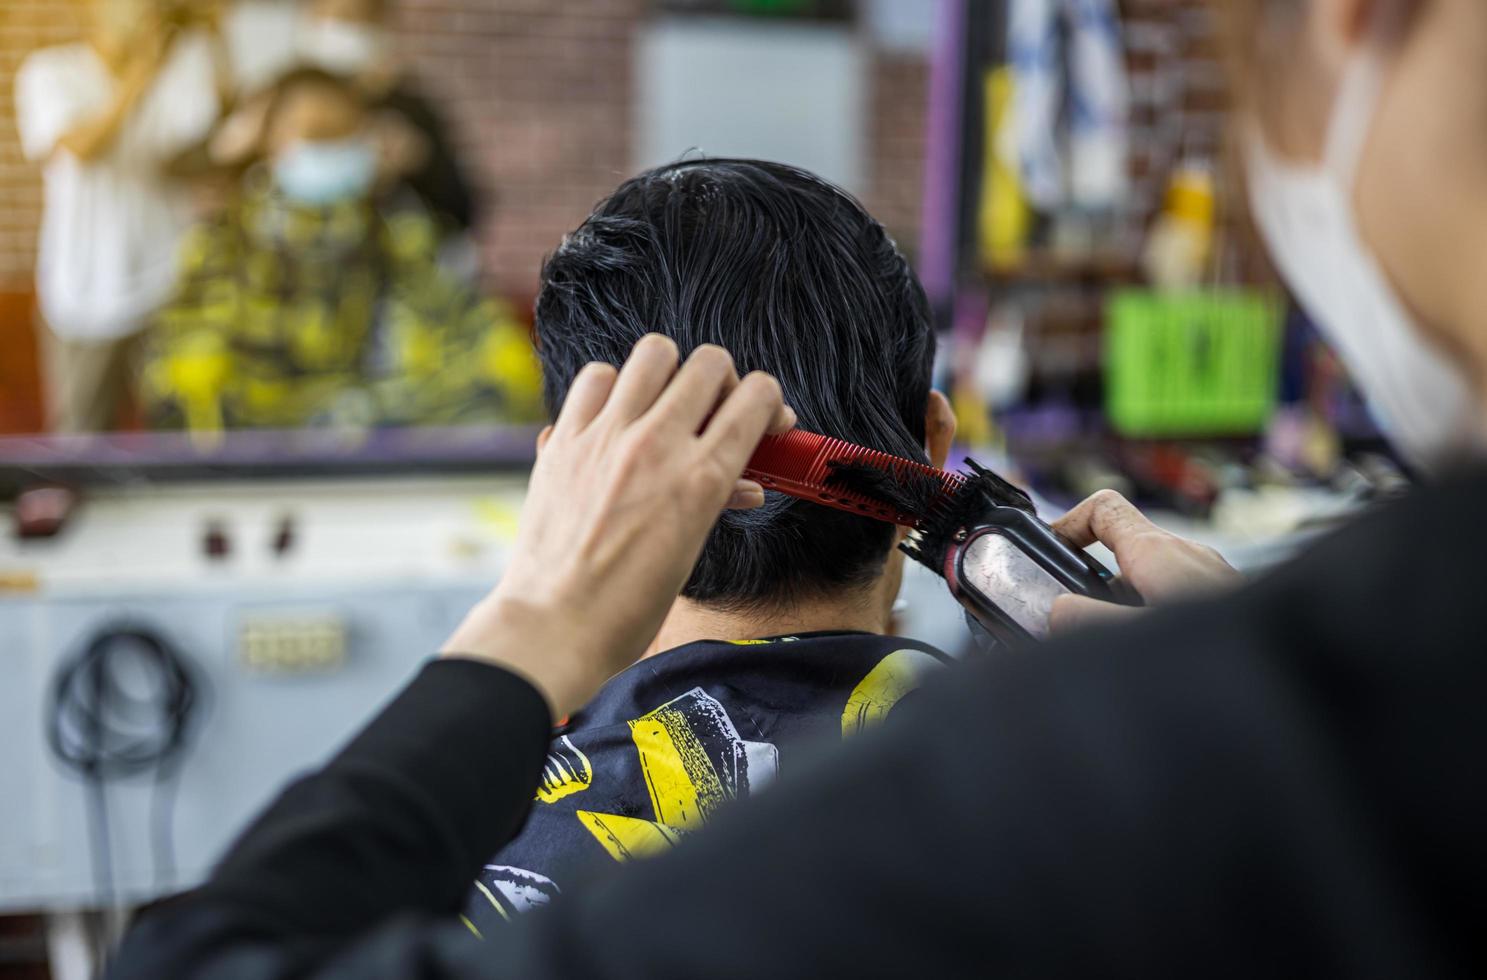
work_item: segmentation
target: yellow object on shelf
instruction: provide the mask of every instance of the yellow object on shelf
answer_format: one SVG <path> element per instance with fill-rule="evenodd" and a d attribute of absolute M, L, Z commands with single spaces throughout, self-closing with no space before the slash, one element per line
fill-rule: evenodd
<path fill-rule="evenodd" d="M 957 441 L 963 444 L 977 446 L 1000 445 L 999 432 L 978 392 L 968 380 L 955 383 L 950 393 L 950 399 L 957 426 L 956 433 Z"/>
<path fill-rule="evenodd" d="M 981 196 L 978 212 L 978 232 L 979 248 L 984 261 L 996 270 L 1002 271 L 1018 267 L 1024 260 L 1033 217 L 1018 174 L 1015 169 L 1006 165 L 995 150 L 1000 132 L 1007 123 L 1015 89 L 1015 77 L 1011 67 L 1003 66 L 987 71 L 984 81 L 985 131 Z"/>
<path fill-rule="evenodd" d="M 1216 193 L 1213 174 L 1206 164 L 1187 161 L 1172 173 L 1166 192 L 1163 209 L 1151 228 L 1143 256 L 1143 267 L 1149 280 L 1159 288 L 1172 291 L 1196 288 L 1201 283 L 1212 257 L 1216 231 Z"/>

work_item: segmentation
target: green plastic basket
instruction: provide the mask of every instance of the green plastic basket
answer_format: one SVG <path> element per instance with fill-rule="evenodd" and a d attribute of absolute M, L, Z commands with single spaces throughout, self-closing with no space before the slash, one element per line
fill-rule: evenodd
<path fill-rule="evenodd" d="M 1282 306 L 1274 296 L 1257 292 L 1234 291 L 1175 294 L 1130 289 L 1112 294 L 1106 309 L 1105 368 L 1106 411 L 1113 429 L 1123 435 L 1137 437 L 1233 436 L 1256 433 L 1266 424 L 1276 404 L 1281 340 Z"/>

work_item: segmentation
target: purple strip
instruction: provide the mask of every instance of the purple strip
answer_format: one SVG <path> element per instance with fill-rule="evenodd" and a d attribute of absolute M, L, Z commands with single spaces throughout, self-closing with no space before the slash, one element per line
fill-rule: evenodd
<path fill-rule="evenodd" d="M 932 59 L 929 91 L 926 153 L 918 273 L 932 304 L 942 307 L 951 302 L 955 281 L 955 246 L 957 235 L 957 204 L 961 150 L 961 125 L 965 47 L 964 40 L 967 19 L 966 0 L 938 0 L 936 38 Z"/>
<path fill-rule="evenodd" d="M 218 466 L 239 467 L 302 465 L 308 468 L 377 464 L 393 468 L 445 464 L 488 465 L 493 468 L 528 465 L 534 460 L 536 427 L 471 426 L 465 427 L 393 428 L 357 431 L 319 429 L 234 431 L 221 434 L 220 440 L 210 444 L 186 432 L 139 432 L 100 434 L 16 436 L 0 437 L 0 469 L 119 466 L 124 467 Z"/>

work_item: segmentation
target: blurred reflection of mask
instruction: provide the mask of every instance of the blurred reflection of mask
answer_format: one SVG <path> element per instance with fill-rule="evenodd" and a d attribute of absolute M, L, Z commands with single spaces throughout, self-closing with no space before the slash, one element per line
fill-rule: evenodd
<path fill-rule="evenodd" d="M 385 59 L 390 46 L 387 31 L 374 25 L 328 19 L 315 19 L 306 24 L 299 41 L 301 54 L 306 61 L 325 70 L 340 74 L 355 75 L 375 67 Z"/>
<path fill-rule="evenodd" d="M 291 201 L 303 204 L 323 206 L 367 195 L 374 184 L 377 162 L 375 150 L 370 141 L 357 137 L 335 141 L 302 141 L 291 145 L 273 164 L 274 181 L 280 192 Z"/>

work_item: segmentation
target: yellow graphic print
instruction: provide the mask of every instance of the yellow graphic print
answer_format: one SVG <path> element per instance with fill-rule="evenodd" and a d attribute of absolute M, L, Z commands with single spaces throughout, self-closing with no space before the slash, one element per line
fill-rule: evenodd
<path fill-rule="evenodd" d="M 687 717 L 679 710 L 662 708 L 630 723 L 632 738 L 639 751 L 642 769 L 657 818 L 663 824 L 686 829 L 700 825 L 725 799 L 722 781 L 700 740 L 689 726 Z"/>
<path fill-rule="evenodd" d="M 578 810 L 577 815 L 580 821 L 616 861 L 623 861 L 664 850 L 676 844 L 681 839 L 681 832 L 675 828 L 643 819 Z"/>
<path fill-rule="evenodd" d="M 588 789 L 592 782 L 592 770 L 589 760 L 566 735 L 555 742 L 545 762 L 536 796 L 537 801 L 550 804 L 571 795 Z"/>
<path fill-rule="evenodd" d="M 575 815 L 615 860 L 625 861 L 674 846 L 684 833 L 701 826 L 728 800 L 748 795 L 769 781 L 778 770 L 778 754 L 772 744 L 742 740 L 722 705 L 697 687 L 630 723 L 631 735 L 638 752 L 655 819 L 651 820 L 581 810 Z"/>
<path fill-rule="evenodd" d="M 923 678 L 928 672 L 942 666 L 941 661 L 927 653 L 913 649 L 902 649 L 886 655 L 859 683 L 848 698 L 841 720 L 843 736 L 848 737 L 857 734 L 882 722 L 892 708 L 905 696 L 920 686 Z"/>

